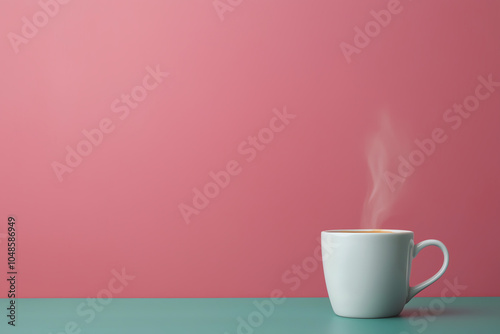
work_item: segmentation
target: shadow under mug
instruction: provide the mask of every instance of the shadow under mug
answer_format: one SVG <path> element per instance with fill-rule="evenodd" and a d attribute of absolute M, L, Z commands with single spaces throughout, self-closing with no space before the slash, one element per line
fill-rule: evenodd
<path fill-rule="evenodd" d="M 332 308 L 336 314 L 343 317 L 360 318 L 376 318 L 396 316 L 402 311 L 406 303 L 421 291 L 434 282 L 445 272 L 449 261 L 449 254 L 444 244 L 437 240 L 426 240 L 414 245 L 414 232 L 402 230 L 330 230 L 321 232 L 322 255 L 325 280 Z M 443 265 L 435 275 L 414 287 L 409 286 L 412 259 L 424 248 L 432 245 L 439 247 L 443 253 L 444 257 Z"/>

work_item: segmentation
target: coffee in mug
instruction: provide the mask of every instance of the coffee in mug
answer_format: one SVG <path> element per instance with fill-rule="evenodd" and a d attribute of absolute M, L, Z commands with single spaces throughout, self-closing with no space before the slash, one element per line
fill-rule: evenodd
<path fill-rule="evenodd" d="M 437 240 L 425 240 L 415 246 L 413 232 L 402 230 L 373 230 L 330 230 L 321 232 L 322 257 L 325 280 L 331 304 L 334 311 L 338 316 L 357 318 L 376 318 L 396 316 L 401 312 L 405 304 L 421 291 L 434 282 L 445 272 L 449 261 L 449 254 L 444 244 Z M 439 247 L 443 253 L 444 257 L 443 265 L 435 275 L 423 282 L 413 287 L 409 286 L 412 259 L 424 248 L 432 245 Z"/>

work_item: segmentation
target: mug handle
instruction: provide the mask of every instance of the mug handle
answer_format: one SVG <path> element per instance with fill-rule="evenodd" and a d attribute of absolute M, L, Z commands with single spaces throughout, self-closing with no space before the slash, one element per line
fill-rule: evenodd
<path fill-rule="evenodd" d="M 431 239 L 420 242 L 416 245 L 414 249 L 413 258 L 415 258 L 420 251 L 425 247 L 433 245 L 439 247 L 443 253 L 444 257 L 443 263 L 439 271 L 434 275 L 430 278 L 419 284 L 413 287 L 409 287 L 409 291 L 406 303 L 408 302 L 417 294 L 440 278 L 447 268 L 449 261 L 449 254 L 447 249 L 445 245 L 440 241 Z"/>

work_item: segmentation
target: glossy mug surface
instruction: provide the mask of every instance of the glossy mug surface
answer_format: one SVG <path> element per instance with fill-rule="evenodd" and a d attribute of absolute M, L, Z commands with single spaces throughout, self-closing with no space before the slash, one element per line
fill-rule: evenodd
<path fill-rule="evenodd" d="M 402 230 L 330 230 L 321 232 L 322 257 L 326 284 L 332 308 L 337 315 L 345 317 L 362 318 L 376 318 L 396 316 L 402 311 L 405 304 L 418 293 L 438 279 L 446 270 L 449 260 L 448 252 L 443 243 L 437 240 L 426 240 L 415 245 L 413 232 Z M 409 287 L 409 281 L 411 269 L 411 262 L 421 249 L 431 245 L 439 247 L 444 255 L 444 261 L 442 266 L 436 274 L 427 280 L 413 287 Z"/>

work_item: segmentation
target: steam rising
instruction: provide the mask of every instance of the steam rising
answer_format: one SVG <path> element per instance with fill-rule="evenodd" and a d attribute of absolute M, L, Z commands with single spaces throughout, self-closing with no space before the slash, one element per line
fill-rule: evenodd
<path fill-rule="evenodd" d="M 380 228 L 383 221 L 391 215 L 391 210 L 396 199 L 397 191 L 393 193 L 385 180 L 385 173 L 389 167 L 390 154 L 396 152 L 396 147 L 398 143 L 389 119 L 387 115 L 382 115 L 381 119 L 379 132 L 369 139 L 367 146 L 367 161 L 373 185 L 372 191 L 368 193 L 364 203 L 362 218 L 362 227 L 370 229 Z"/>

